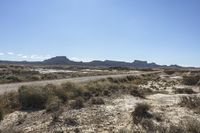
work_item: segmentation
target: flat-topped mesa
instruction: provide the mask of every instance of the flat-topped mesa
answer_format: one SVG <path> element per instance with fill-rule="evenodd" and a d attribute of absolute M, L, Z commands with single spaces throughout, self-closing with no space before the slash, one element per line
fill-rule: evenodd
<path fill-rule="evenodd" d="M 131 62 L 119 61 L 107 60 L 103 61 L 99 60 L 95 60 L 90 62 L 84 62 L 80 61 L 80 62 L 73 61 L 69 59 L 65 56 L 58 56 L 42 61 L 33 62 L 27 61 L 1 61 L 0 59 L 0 64 L 20 64 L 25 65 L 23 64 L 34 65 L 63 65 L 87 67 L 125 67 L 142 68 L 156 68 L 160 67 L 165 68 L 181 68 L 180 66 L 176 65 L 166 66 L 168 65 L 159 65 L 155 63 L 149 63 L 146 61 L 135 60 L 134 62 L 130 63 Z"/>
<path fill-rule="evenodd" d="M 67 64 L 71 62 L 66 56 L 58 56 L 51 58 L 43 61 L 44 64 L 57 64 L 55 65 L 60 64 Z"/>

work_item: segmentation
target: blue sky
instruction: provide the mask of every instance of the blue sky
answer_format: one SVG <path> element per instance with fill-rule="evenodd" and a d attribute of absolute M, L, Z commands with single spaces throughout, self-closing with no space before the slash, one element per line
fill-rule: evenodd
<path fill-rule="evenodd" d="M 104 59 L 127 61 L 131 62 L 136 59 L 143 60 L 160 64 L 177 64 L 187 66 L 200 66 L 199 58 L 200 54 L 200 0 L 0 0 L 0 60 L 41 60 L 58 55 L 64 55 L 74 60 L 81 60 L 85 61 L 96 60 L 106 60 Z"/>

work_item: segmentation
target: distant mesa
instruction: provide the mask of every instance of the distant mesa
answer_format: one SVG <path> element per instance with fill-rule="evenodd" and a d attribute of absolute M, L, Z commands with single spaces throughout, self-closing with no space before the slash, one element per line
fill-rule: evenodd
<path fill-rule="evenodd" d="M 44 60 L 43 63 L 46 64 L 53 64 L 51 65 L 58 64 L 59 65 L 60 63 L 60 65 L 65 64 L 71 63 L 70 62 L 70 60 L 65 56 L 57 56 L 55 57 L 54 57 L 50 59 Z"/>
<path fill-rule="evenodd" d="M 35 62 L 21 61 L 0 61 L 0 64 L 22 64 L 39 65 L 65 65 L 78 66 L 95 67 L 125 67 L 142 68 L 151 68 L 168 67 L 179 68 L 181 67 L 177 65 L 165 66 L 159 65 L 155 63 L 149 63 L 146 61 L 135 60 L 134 62 L 130 63 L 131 62 L 115 61 L 109 60 L 101 61 L 97 60 L 89 62 L 79 62 L 73 61 L 69 59 L 65 56 L 58 56 L 42 61 Z"/>

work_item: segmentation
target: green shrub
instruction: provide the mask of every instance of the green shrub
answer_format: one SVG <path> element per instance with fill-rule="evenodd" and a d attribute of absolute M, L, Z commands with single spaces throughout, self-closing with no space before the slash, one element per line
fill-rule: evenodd
<path fill-rule="evenodd" d="M 26 86 L 22 86 L 21 88 L 20 86 L 18 93 L 19 91 L 19 101 L 23 109 L 44 109 L 48 99 L 48 93 L 43 89 L 45 88 L 40 87 L 36 86 L 38 87 L 29 86 L 31 87 Z"/>

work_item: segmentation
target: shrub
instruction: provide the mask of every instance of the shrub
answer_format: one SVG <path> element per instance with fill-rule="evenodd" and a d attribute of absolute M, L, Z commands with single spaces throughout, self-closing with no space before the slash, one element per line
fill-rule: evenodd
<path fill-rule="evenodd" d="M 9 82 L 19 82 L 23 81 L 19 78 L 21 77 L 11 75 L 11 76 L 6 77 L 6 80 Z"/>
<path fill-rule="evenodd" d="M 182 97 L 181 97 L 179 105 L 183 107 L 188 107 L 186 108 L 193 109 L 196 113 L 200 113 L 200 97 L 194 96 L 184 96 Z"/>
<path fill-rule="evenodd" d="M 200 78 L 199 76 L 184 76 L 183 79 L 183 84 L 188 85 L 195 85 L 199 82 Z"/>
<path fill-rule="evenodd" d="M 65 120 L 65 124 L 69 126 L 75 126 L 79 125 L 77 121 L 73 118 L 66 118 Z"/>
<path fill-rule="evenodd" d="M 164 71 L 166 74 L 171 75 L 175 73 L 177 71 L 173 70 L 164 70 Z"/>
<path fill-rule="evenodd" d="M 165 132 L 168 133 L 186 133 L 184 128 L 179 125 L 178 126 L 176 125 L 170 124 L 170 125 L 167 131 Z"/>
<path fill-rule="evenodd" d="M 132 117 L 135 124 L 137 124 L 143 120 L 141 119 L 148 118 L 152 118 L 152 115 L 148 112 L 150 108 L 150 105 L 149 105 L 145 103 L 140 103 L 136 105 L 135 109 L 132 113 Z"/>
<path fill-rule="evenodd" d="M 197 121 L 199 120 L 192 118 L 190 118 L 186 120 L 185 127 L 186 132 L 191 133 L 200 133 L 200 121 Z"/>
<path fill-rule="evenodd" d="M 133 88 L 130 92 L 131 95 L 135 97 L 145 98 L 144 94 L 140 91 L 142 90 L 138 90 L 140 89 L 136 87 L 137 88 Z"/>
<path fill-rule="evenodd" d="M 53 73 L 49 73 L 47 74 L 43 74 L 41 77 L 42 80 L 46 80 L 57 79 L 59 77 L 55 74 Z"/>
<path fill-rule="evenodd" d="M 77 89 L 77 85 L 73 83 L 69 82 L 67 82 L 61 85 L 64 90 L 68 91 L 72 91 L 76 89 Z"/>
<path fill-rule="evenodd" d="M 0 121 L 3 120 L 3 110 L 4 109 L 0 108 Z"/>
<path fill-rule="evenodd" d="M 156 130 L 156 126 L 152 120 L 147 118 L 145 118 L 141 120 L 141 124 L 144 129 L 149 132 L 153 132 L 151 133 L 156 132 L 157 128 Z"/>
<path fill-rule="evenodd" d="M 167 133 L 200 133 L 200 121 L 199 121 L 196 119 L 188 117 L 184 118 L 186 119 L 180 121 L 178 125 L 170 125 L 170 126 L 167 131 Z"/>
<path fill-rule="evenodd" d="M 29 86 L 31 87 L 26 86 L 22 86 L 21 88 L 20 86 L 18 93 L 19 91 L 19 101 L 22 106 L 23 109 L 44 109 L 48 99 L 48 94 L 43 90 L 45 89 L 41 87 L 37 87 Z"/>
<path fill-rule="evenodd" d="M 79 97 L 83 96 L 83 88 L 82 88 L 79 86 L 73 83 L 69 82 L 62 84 L 61 87 L 66 93 L 67 91 L 69 95 L 68 96 L 73 99 L 77 97 Z"/>
<path fill-rule="evenodd" d="M 40 80 L 40 76 L 36 75 L 32 75 L 34 76 L 30 76 L 29 79 L 29 80 L 34 81 Z"/>
<path fill-rule="evenodd" d="M 197 93 L 192 90 L 194 89 L 186 88 L 177 88 L 175 91 L 176 94 L 194 94 Z"/>
<path fill-rule="evenodd" d="M 104 100 L 102 98 L 96 97 L 98 98 L 92 98 L 91 101 L 92 104 L 100 105 L 105 104 Z"/>
<path fill-rule="evenodd" d="M 59 110 L 62 104 L 61 100 L 57 97 L 55 96 L 53 96 L 49 98 L 46 105 L 46 111 L 49 112 L 54 112 Z"/>
<path fill-rule="evenodd" d="M 84 100 L 81 98 L 77 98 L 77 99 L 73 101 L 70 103 L 70 107 L 73 109 L 80 109 L 84 107 Z"/>
<path fill-rule="evenodd" d="M 54 88 L 53 91 L 53 95 L 57 96 L 60 100 L 62 100 L 63 103 L 66 103 L 68 100 L 68 94 L 67 93 L 64 89 L 60 88 Z"/>

